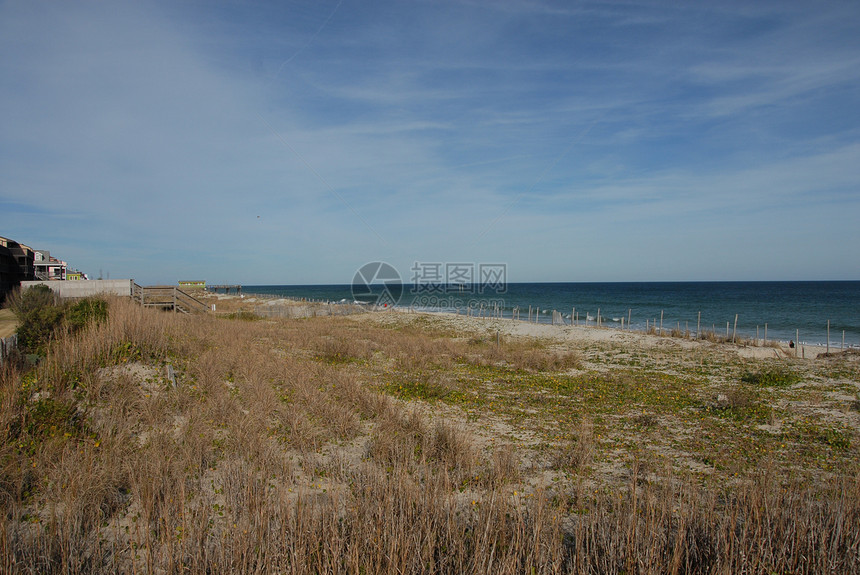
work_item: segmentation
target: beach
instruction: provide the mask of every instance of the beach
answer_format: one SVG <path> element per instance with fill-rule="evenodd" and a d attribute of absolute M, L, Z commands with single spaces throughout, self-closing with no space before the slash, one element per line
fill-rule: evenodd
<path fill-rule="evenodd" d="M 710 348 L 721 344 L 706 340 L 697 341 L 694 334 L 677 337 L 671 335 L 672 329 L 667 327 L 662 336 L 637 329 L 625 329 L 613 324 L 608 327 L 592 325 L 559 325 L 548 323 L 534 323 L 522 319 L 473 317 L 460 313 L 436 311 L 418 311 L 407 308 L 375 309 L 371 306 L 358 306 L 337 302 L 309 302 L 269 295 L 248 294 L 244 296 L 225 294 L 198 293 L 197 297 L 209 305 L 215 304 L 217 313 L 227 315 L 240 311 L 260 313 L 264 317 L 301 317 L 324 316 L 334 313 L 348 315 L 373 309 L 373 313 L 426 314 L 447 324 L 453 329 L 473 330 L 480 329 L 495 331 L 507 336 L 544 338 L 559 342 L 578 343 L 611 342 L 643 348 L 651 347 L 671 341 L 685 349 Z M 771 340 L 766 344 L 763 339 L 756 340 L 738 336 L 741 345 L 725 344 L 741 358 L 795 357 L 811 360 L 828 351 L 825 345 L 800 344 L 794 349 L 789 347 L 788 342 Z M 829 350 L 835 352 L 841 351 L 838 343 Z"/>
<path fill-rule="evenodd" d="M 803 345 L 795 349 L 778 342 L 764 343 L 738 338 L 738 343 L 643 332 L 612 327 L 556 325 L 507 319 L 482 318 L 442 312 L 423 312 L 400 308 L 361 308 L 344 313 L 342 321 L 368 329 L 420 331 L 434 337 L 448 338 L 467 348 L 474 344 L 492 352 L 502 374 L 511 367 L 505 357 L 505 348 L 542 350 L 548 357 L 576 354 L 576 365 L 565 369 L 537 369 L 514 377 L 513 388 L 497 388 L 498 381 L 477 379 L 466 370 L 467 385 L 454 386 L 454 393 L 466 394 L 465 406 L 440 400 L 435 396 L 448 394 L 452 374 L 442 368 L 431 369 L 431 377 L 419 369 L 419 379 L 438 378 L 436 390 L 425 393 L 422 385 L 412 381 L 403 395 L 409 406 L 431 417 L 441 416 L 468 431 L 475 441 L 486 447 L 515 437 L 521 447 L 542 445 L 548 438 L 556 438 L 560 420 L 569 420 L 570 414 L 551 410 L 553 415 L 538 417 L 541 409 L 525 408 L 510 393 L 534 379 L 539 382 L 537 394 L 545 395 L 546 376 L 551 381 L 620 374 L 629 377 L 659 394 L 659 380 L 669 378 L 672 387 L 684 385 L 684 406 L 648 405 L 644 397 L 634 394 L 639 403 L 617 406 L 618 413 L 606 416 L 618 420 L 653 415 L 661 420 L 670 436 L 661 438 L 653 449 L 659 458 L 671 453 L 672 465 L 679 471 L 721 476 L 719 466 L 700 465 L 694 456 L 665 444 L 698 434 L 698 409 L 713 409 L 719 420 L 734 409 L 722 403 L 738 401 L 742 420 L 753 405 L 761 404 L 768 417 L 755 416 L 754 432 L 743 439 L 751 442 L 764 431 L 769 441 L 785 432 L 784 425 L 776 421 L 774 408 L 796 410 L 795 417 L 813 417 L 825 426 L 834 424 L 851 436 L 860 431 L 858 353 L 831 349 L 831 357 L 826 357 L 826 347 Z M 293 311 L 275 316 L 317 320 L 337 315 L 336 304 L 219 295 L 220 306 L 247 313 L 282 306 Z M 746 373 L 780 369 L 797 376 L 787 400 L 766 386 L 743 386 L 742 379 Z M 618 442 L 641 441 L 640 431 L 620 422 L 614 433 Z M 627 454 L 605 463 L 604 478 L 617 478 L 619 470 L 630 464 Z M 531 489 L 546 489 L 561 477 L 544 472 L 531 479 Z M 333 355 L 365 357 L 368 349 L 354 342 Z M 829 377 L 833 362 L 851 365 L 848 379 Z M 538 456 L 524 449 L 520 454 L 527 465 L 534 465 Z M 371 369 L 369 377 L 387 376 L 388 372 Z M 433 360 L 412 358 L 421 365 Z M 671 413 L 657 414 L 668 407 Z M 487 397 L 504 398 L 488 402 Z M 687 415 L 693 420 L 681 424 Z M 599 413 L 608 408 L 600 404 Z M 397 381 L 405 374 L 395 374 Z"/>
<path fill-rule="evenodd" d="M 619 572 L 618 565 L 637 564 L 642 572 L 669 572 L 680 563 L 691 573 L 753 571 L 857 572 L 860 537 L 855 519 L 860 511 L 860 356 L 854 351 L 797 358 L 784 346 L 698 340 L 595 327 L 559 326 L 449 314 L 351 308 L 341 316 L 334 304 L 198 293 L 212 313 L 188 315 L 145 309 L 126 299 L 111 300 L 108 320 L 72 337 L 59 338 L 33 372 L 3 372 L 1 428 L 7 430 L 0 487 L 8 513 L 1 531 L 5 570 L 54 570 L 41 558 L 58 557 L 56 565 L 93 565 L 112 571 L 212 571 L 265 569 L 298 572 L 512 573 Z M 291 316 L 260 317 L 260 308 L 295 308 Z"/>
<path fill-rule="evenodd" d="M 645 332 L 652 329 L 669 333 L 673 331 L 716 338 L 723 336 L 787 344 L 792 341 L 811 346 L 826 346 L 829 337 L 831 349 L 843 345 L 860 349 L 860 281 L 814 282 L 781 281 L 777 282 L 578 282 L 556 283 L 507 283 L 497 286 L 468 285 L 463 291 L 428 284 L 401 284 L 395 308 L 423 311 L 459 313 L 463 315 L 516 318 L 544 324 L 594 325 L 599 315 L 601 326 Z M 353 302 L 354 296 L 351 285 L 287 286 L 243 286 L 247 296 L 273 297 L 338 302 Z"/>

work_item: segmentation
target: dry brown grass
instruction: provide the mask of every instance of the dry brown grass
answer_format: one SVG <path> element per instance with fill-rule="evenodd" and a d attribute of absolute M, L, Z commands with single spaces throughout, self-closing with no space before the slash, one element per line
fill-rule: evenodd
<path fill-rule="evenodd" d="M 54 343 L 44 363 L 27 374 L 8 364 L 0 373 L 0 573 L 503 573 L 853 573 L 860 569 L 860 478 L 841 476 L 813 486 L 785 480 L 767 470 L 735 484 L 709 487 L 668 472 L 660 475 L 633 468 L 625 485 L 598 491 L 587 477 L 539 489 L 523 488 L 527 472 L 516 447 L 483 448 L 461 421 L 436 415 L 379 393 L 378 368 L 444 375 L 452 365 L 507 367 L 550 374 L 581 365 L 578 353 L 549 350 L 531 342 L 465 342 L 441 334 L 374 328 L 335 318 L 246 322 L 208 317 L 183 317 L 140 308 L 124 300 L 113 300 L 108 322 Z M 592 464 L 598 442 L 592 420 L 582 417 L 567 437 L 560 467 L 577 472 Z M 175 388 L 165 377 L 168 362 L 176 370 Z"/>
<path fill-rule="evenodd" d="M 514 369 L 541 372 L 561 371 L 582 367 L 582 359 L 579 353 L 572 350 L 550 350 L 541 342 L 533 340 L 514 340 L 473 337 L 470 341 L 466 353 L 460 352 L 460 357 L 476 365 L 487 365 L 508 366 Z"/>
<path fill-rule="evenodd" d="M 594 448 L 594 432 L 592 422 L 587 418 L 583 418 L 577 425 L 573 434 L 569 441 L 561 445 L 556 457 L 556 463 L 560 469 L 573 472 L 580 471 L 590 464 L 593 456 Z"/>
<path fill-rule="evenodd" d="M 5 338 L 10 336 L 15 333 L 18 325 L 18 321 L 11 309 L 0 309 L 0 338 Z"/>

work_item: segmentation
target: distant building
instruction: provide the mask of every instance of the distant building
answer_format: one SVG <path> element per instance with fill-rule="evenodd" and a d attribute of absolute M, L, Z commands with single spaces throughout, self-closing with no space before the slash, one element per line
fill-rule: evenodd
<path fill-rule="evenodd" d="M 66 280 L 67 263 L 63 261 L 51 256 L 49 250 L 35 250 L 35 279 L 40 280 Z"/>
<path fill-rule="evenodd" d="M 76 270 L 68 271 L 66 262 L 51 256 L 49 250 L 34 250 L 30 247 L 5 237 L 0 236 L 0 304 L 4 300 L 7 294 L 25 281 L 32 281 L 85 280 L 89 279 L 85 274 Z"/>
<path fill-rule="evenodd" d="M 191 289 L 206 289 L 206 280 L 179 280 L 178 284 L 180 288 Z"/>
<path fill-rule="evenodd" d="M 16 273 L 23 277 L 20 278 L 25 281 L 33 278 L 34 272 L 34 267 L 35 251 L 27 245 L 21 244 L 13 240 L 0 236 L 0 248 L 5 248 L 4 252 L 7 256 L 11 256 L 15 263 L 18 269 Z"/>
<path fill-rule="evenodd" d="M 35 271 L 34 265 L 35 251 L 30 247 L 7 238 L 0 236 L 0 303 L 4 300 L 7 293 L 19 285 L 21 281 L 33 280 Z"/>

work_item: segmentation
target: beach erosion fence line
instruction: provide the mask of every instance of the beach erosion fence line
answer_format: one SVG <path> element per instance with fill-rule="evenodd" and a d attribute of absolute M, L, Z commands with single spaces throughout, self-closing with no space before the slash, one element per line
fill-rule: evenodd
<path fill-rule="evenodd" d="M 496 304 L 486 305 L 482 304 L 453 310 L 459 315 L 483 319 L 506 319 L 538 324 L 565 326 L 600 327 L 625 331 L 635 331 L 656 335 L 715 341 L 729 341 L 746 345 L 779 347 L 787 342 L 768 337 L 768 324 L 755 326 L 755 335 L 741 336 L 738 332 L 739 315 L 735 314 L 733 321 L 727 321 L 725 338 L 713 323 L 710 330 L 702 320 L 701 312 L 694 318 L 695 330 L 688 319 L 682 327 L 680 320 L 669 326 L 665 326 L 662 311 L 660 317 L 646 318 L 645 330 L 632 327 L 633 311 L 630 307 L 625 314 L 607 319 L 598 307 L 595 316 L 572 307 L 569 315 L 557 310 L 543 309 L 537 306 L 507 309 Z M 290 318 L 342 316 L 364 313 L 371 311 L 388 311 L 392 309 L 344 302 L 331 302 L 323 300 L 300 300 L 274 295 L 247 294 L 255 298 L 270 300 L 265 304 L 256 306 L 253 313 L 262 318 Z M 811 343 L 800 340 L 800 330 L 795 330 L 793 354 L 798 357 L 802 351 L 801 345 L 810 345 L 826 347 L 828 354 L 832 349 L 859 349 L 860 345 L 846 342 L 844 329 L 841 334 L 841 341 L 831 343 L 830 332 L 830 320 L 827 320 L 827 342 Z M 763 339 L 760 331 L 763 326 Z M 408 311 L 417 311 L 411 307 Z"/>
<path fill-rule="evenodd" d="M 581 314 L 575 307 L 571 307 L 570 316 L 556 310 L 542 309 L 537 306 L 529 306 L 527 310 L 523 308 L 515 307 L 507 311 L 497 306 L 486 306 L 482 305 L 455 309 L 457 314 L 480 319 L 507 319 L 529 323 L 565 326 L 600 327 L 625 331 L 637 331 L 648 334 L 716 341 L 728 341 L 756 346 L 777 347 L 788 342 L 768 337 L 768 323 L 755 326 L 755 335 L 743 336 L 738 333 L 739 314 L 734 315 L 733 322 L 727 320 L 725 337 L 719 333 L 714 323 L 709 330 L 702 322 L 701 311 L 695 319 L 695 330 L 691 330 L 690 321 L 686 320 L 682 326 L 680 321 L 669 327 L 664 327 L 664 321 L 662 310 L 659 318 L 646 318 L 644 330 L 632 327 L 632 308 L 628 309 L 626 316 L 611 319 L 611 323 L 607 326 L 607 319 L 598 307 L 595 317 L 587 312 Z M 860 349 L 860 343 L 854 344 L 846 341 L 845 329 L 841 331 L 841 341 L 832 342 L 830 333 L 831 329 L 831 320 L 826 320 L 826 342 L 811 343 L 800 340 L 800 330 L 795 329 L 793 354 L 797 356 L 801 349 L 801 344 L 825 347 L 828 354 L 832 349 Z M 763 326 L 763 338 L 759 336 Z"/>

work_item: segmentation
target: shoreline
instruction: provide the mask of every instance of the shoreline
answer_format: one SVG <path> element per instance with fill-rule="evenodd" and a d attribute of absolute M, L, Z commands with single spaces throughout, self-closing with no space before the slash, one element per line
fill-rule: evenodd
<path fill-rule="evenodd" d="M 770 338 L 765 342 L 763 338 L 757 338 L 739 330 L 736 335 L 736 342 L 730 341 L 731 337 L 727 337 L 711 331 L 702 330 L 702 337 L 697 337 L 695 330 L 680 330 L 688 335 L 676 336 L 671 334 L 678 328 L 663 328 L 663 334 L 655 333 L 659 328 L 652 327 L 643 329 L 639 325 L 629 330 L 613 321 L 608 325 L 601 323 L 600 325 L 579 323 L 574 325 L 567 323 L 562 324 L 540 321 L 536 322 L 508 317 L 478 317 L 465 315 L 454 311 L 419 309 L 414 313 L 444 314 L 472 318 L 483 321 L 492 320 L 511 321 L 527 325 L 544 326 L 559 328 L 610 330 L 625 334 L 629 333 L 660 338 L 668 338 L 717 343 L 722 343 L 744 347 L 752 347 L 773 348 L 782 347 L 789 348 L 790 341 L 776 338 Z M 827 346 L 826 342 L 810 342 L 802 340 L 796 345 L 814 350 L 817 354 L 826 352 Z M 841 342 L 837 344 L 830 343 L 830 353 L 852 349 L 860 349 L 860 345 L 846 343 L 845 347 L 840 347 Z"/>
<path fill-rule="evenodd" d="M 774 358 L 812 360 L 827 352 L 827 344 L 810 344 L 802 341 L 792 350 L 787 341 L 769 339 L 767 344 L 739 334 L 736 342 L 727 341 L 721 336 L 696 338 L 693 330 L 688 337 L 671 335 L 671 330 L 664 329 L 664 334 L 650 333 L 635 328 L 628 330 L 612 325 L 586 325 L 554 324 L 547 322 L 536 323 L 508 317 L 479 317 L 466 315 L 452 311 L 420 309 L 399 306 L 386 308 L 355 304 L 351 302 L 303 301 L 281 296 L 253 294 L 206 294 L 202 299 L 210 304 L 214 302 L 222 309 L 216 309 L 216 315 L 244 312 L 255 313 L 264 318 L 294 318 L 332 315 L 377 314 L 393 313 L 408 315 L 417 314 L 463 322 L 464 327 L 495 330 L 506 336 L 539 338 L 568 342 L 581 342 L 594 343 L 608 341 L 629 344 L 635 344 L 639 347 L 652 347 L 661 342 L 675 342 L 688 349 L 723 347 L 735 351 L 742 358 Z M 830 345 L 830 354 L 859 349 L 849 345 L 844 348 Z M 344 313 L 336 313 L 342 308 Z"/>
<path fill-rule="evenodd" d="M 750 345 L 743 340 L 736 342 L 679 337 L 668 334 L 662 335 L 635 330 L 628 331 L 613 327 L 535 323 L 507 318 L 478 318 L 450 312 L 404 311 L 393 309 L 394 313 L 423 314 L 433 317 L 443 317 L 458 321 L 475 328 L 488 329 L 507 336 L 539 338 L 567 342 L 592 343 L 609 342 L 635 345 L 639 347 L 654 347 L 663 342 L 677 343 L 683 348 L 690 350 L 701 348 L 720 348 L 736 351 L 739 356 L 745 358 L 771 358 L 807 360 L 817 359 L 819 354 L 827 353 L 826 346 L 800 344 L 796 358 L 793 349 L 789 349 L 788 342 L 779 342 L 774 345 L 770 342 L 766 345 Z M 841 351 L 831 346 L 830 354 Z"/>
<path fill-rule="evenodd" d="M 856 315 L 860 301 L 860 282 L 624 282 L 508 283 L 500 293 L 483 290 L 476 283 L 471 290 L 454 293 L 428 285 L 402 283 L 402 297 L 392 292 L 400 307 L 435 313 L 449 312 L 534 319 L 536 309 L 540 323 L 558 323 L 562 316 L 567 324 L 581 325 L 589 318 L 589 326 L 598 315 L 604 327 L 629 327 L 643 332 L 662 327 L 667 334 L 673 331 L 722 339 L 727 333 L 746 340 L 775 340 L 782 345 L 792 341 L 811 347 L 830 347 L 831 351 L 842 348 L 844 334 L 844 348 L 860 349 L 860 318 Z M 328 302 L 352 302 L 354 297 L 349 284 L 309 286 L 249 286 L 246 293 L 257 291 L 265 294 L 296 298 L 302 296 Z"/>

